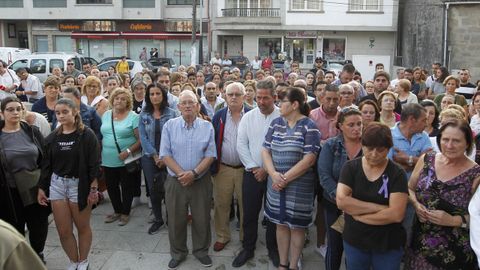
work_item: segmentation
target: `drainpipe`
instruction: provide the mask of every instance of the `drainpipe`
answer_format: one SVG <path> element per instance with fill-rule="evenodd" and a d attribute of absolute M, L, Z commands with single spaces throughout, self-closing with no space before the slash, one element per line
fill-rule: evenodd
<path fill-rule="evenodd" d="M 448 49 L 447 45 L 448 37 L 448 12 L 450 4 L 449 2 L 445 3 L 444 16 L 444 33 L 443 52 L 443 64 L 446 65 L 447 65 L 447 53 Z M 447 67 L 448 69 L 448 66 Z"/>

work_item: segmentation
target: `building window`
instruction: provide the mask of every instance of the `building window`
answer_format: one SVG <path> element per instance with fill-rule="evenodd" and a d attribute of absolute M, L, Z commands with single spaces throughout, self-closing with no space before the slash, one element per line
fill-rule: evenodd
<path fill-rule="evenodd" d="M 310 10 L 321 10 L 322 6 L 321 4 L 321 0 L 290 0 L 290 10 L 303 10 L 301 11 Z"/>
<path fill-rule="evenodd" d="M 77 0 L 77 4 L 112 4 L 112 0 Z"/>
<path fill-rule="evenodd" d="M 349 7 L 350 11 L 380 11 L 381 9 L 381 5 L 380 0 L 350 0 Z"/>
<path fill-rule="evenodd" d="M 155 8 L 155 0 L 123 0 L 123 7 L 126 8 Z"/>
<path fill-rule="evenodd" d="M 72 44 L 72 40 L 70 36 L 54 36 L 54 51 L 63 52 L 69 52 L 74 51 Z"/>
<path fill-rule="evenodd" d="M 346 41 L 345 39 L 333 38 L 325 38 L 323 41 L 323 59 L 326 60 L 345 60 L 345 47 Z"/>
<path fill-rule="evenodd" d="M 34 0 L 33 3 L 33 7 L 36 8 L 48 8 L 52 7 L 65 8 L 67 7 L 67 1 L 65 0 Z"/>
<path fill-rule="evenodd" d="M 258 55 L 262 58 L 264 58 L 270 55 L 273 60 L 278 59 L 279 59 L 281 52 L 281 47 L 282 39 L 280 38 L 259 38 L 258 49 Z"/>
<path fill-rule="evenodd" d="M 193 0 L 168 0 L 167 3 L 169 5 L 191 5 L 193 4 Z M 197 0 L 197 5 L 200 5 L 200 2 L 203 0 Z"/>
<path fill-rule="evenodd" d="M 14 8 L 23 7 L 23 0 L 2 0 L 4 1 L 0 1 L 0 7 L 5 8 Z"/>
<path fill-rule="evenodd" d="M 36 52 L 47 52 L 49 51 L 48 46 L 48 36 L 44 35 L 37 35 L 39 36 L 34 36 L 34 37 Z"/>
<path fill-rule="evenodd" d="M 227 0 L 226 3 L 226 8 L 253 8 L 251 9 L 260 8 L 271 8 L 272 4 L 271 5 L 271 0 Z"/>

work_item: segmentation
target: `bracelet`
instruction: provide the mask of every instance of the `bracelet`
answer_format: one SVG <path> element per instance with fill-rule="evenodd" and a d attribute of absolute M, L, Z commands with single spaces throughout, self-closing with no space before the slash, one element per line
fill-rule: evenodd
<path fill-rule="evenodd" d="M 133 154 L 132 153 L 130 149 L 128 147 L 126 150 L 129 155 Z"/>

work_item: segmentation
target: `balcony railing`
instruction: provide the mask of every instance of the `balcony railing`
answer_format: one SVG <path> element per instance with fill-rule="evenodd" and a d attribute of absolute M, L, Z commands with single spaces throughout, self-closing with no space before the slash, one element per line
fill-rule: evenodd
<path fill-rule="evenodd" d="M 280 17 L 280 9 L 278 8 L 231 8 L 229 9 L 222 9 L 222 16 L 225 17 Z"/>

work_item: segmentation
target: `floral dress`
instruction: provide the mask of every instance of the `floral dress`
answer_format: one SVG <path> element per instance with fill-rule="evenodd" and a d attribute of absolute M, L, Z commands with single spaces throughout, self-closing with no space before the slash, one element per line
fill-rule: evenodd
<path fill-rule="evenodd" d="M 405 269 L 420 269 L 424 270 L 433 269 L 478 269 L 476 264 L 477 262 L 475 254 L 470 246 L 468 229 L 457 227 L 453 227 L 441 226 L 427 222 L 422 223 L 416 218 L 413 225 L 412 232 L 412 242 L 406 253 Z M 472 195 L 472 186 L 473 180 L 480 174 L 480 166 L 476 165 L 453 178 L 447 181 L 443 182 L 437 179 L 435 171 L 435 153 L 431 152 L 425 155 L 425 163 L 424 168 L 420 174 L 420 178 L 415 191 L 418 201 L 428 209 L 443 210 L 452 215 L 464 215 L 468 214 L 468 204 Z"/>

